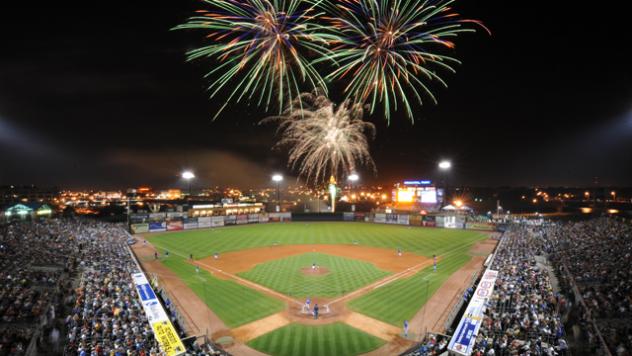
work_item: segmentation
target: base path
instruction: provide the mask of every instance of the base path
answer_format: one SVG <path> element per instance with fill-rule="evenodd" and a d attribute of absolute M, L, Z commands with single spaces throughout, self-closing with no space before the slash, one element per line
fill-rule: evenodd
<path fill-rule="evenodd" d="M 154 274 L 158 276 L 161 287 L 166 289 L 170 297 L 184 317 L 190 334 L 198 335 L 205 334 L 209 337 L 216 333 L 229 331 L 223 321 L 214 313 L 207 306 L 177 275 L 165 266 L 159 261 L 154 259 L 154 249 L 150 244 L 144 245 L 136 243 L 132 248 L 143 268 L 150 275 Z"/>
<path fill-rule="evenodd" d="M 241 342 L 246 342 L 289 324 L 290 320 L 286 317 L 284 312 L 280 312 L 269 316 L 241 326 L 232 330 L 232 333 L 235 338 Z"/>
<path fill-rule="evenodd" d="M 363 331 L 371 335 L 373 335 L 384 340 L 389 341 L 398 336 L 401 331 L 399 328 L 392 325 L 355 312 L 351 312 L 342 320 L 346 323 L 355 328 Z"/>

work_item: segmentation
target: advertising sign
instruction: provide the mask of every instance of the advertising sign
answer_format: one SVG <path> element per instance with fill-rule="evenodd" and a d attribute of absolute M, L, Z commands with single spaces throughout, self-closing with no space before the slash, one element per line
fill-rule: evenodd
<path fill-rule="evenodd" d="M 409 215 L 405 214 L 401 214 L 397 216 L 397 224 L 404 225 L 409 225 Z"/>
<path fill-rule="evenodd" d="M 206 228 L 211 227 L 211 217 L 199 217 L 198 220 L 198 227 L 201 228 Z"/>
<path fill-rule="evenodd" d="M 185 217 L 183 221 L 183 226 L 185 230 L 192 229 L 197 229 L 198 227 L 198 219 L 194 217 L 192 218 L 187 218 Z"/>
<path fill-rule="evenodd" d="M 472 353 L 472 349 L 477 337 L 478 332 L 483 321 L 487 300 L 491 297 L 498 275 L 498 271 L 487 269 L 483 275 L 471 299 L 461 320 L 460 321 L 448 346 L 448 350 L 463 355 L 468 356 Z"/>
<path fill-rule="evenodd" d="M 269 216 L 266 214 L 259 214 L 259 223 L 267 223 L 269 220 Z"/>
<path fill-rule="evenodd" d="M 169 220 L 167 223 L 167 230 L 170 231 L 177 231 L 182 230 L 184 229 L 184 225 L 182 220 L 180 219 L 176 219 L 178 220 Z"/>
<path fill-rule="evenodd" d="M 133 234 L 144 233 L 149 232 L 149 224 L 147 223 L 139 223 L 135 224 L 131 224 L 131 229 Z"/>
<path fill-rule="evenodd" d="M 248 217 L 248 223 L 258 223 L 259 221 L 259 214 L 249 214 Z"/>
<path fill-rule="evenodd" d="M 152 232 L 166 231 L 166 223 L 163 221 L 159 222 L 150 222 L 149 225 L 149 231 Z"/>
<path fill-rule="evenodd" d="M 164 309 L 160 303 L 148 281 L 143 273 L 133 273 L 132 278 L 134 283 L 140 300 L 152 330 L 161 350 L 168 356 L 175 356 L 184 354 L 186 350 L 183 344 Z"/>
<path fill-rule="evenodd" d="M 211 227 L 219 227 L 224 226 L 225 222 L 225 217 L 223 216 L 215 216 L 211 217 Z"/>
<path fill-rule="evenodd" d="M 386 214 L 380 213 L 376 213 L 374 218 L 374 222 L 377 223 L 385 223 L 386 221 Z"/>
<path fill-rule="evenodd" d="M 237 215 L 236 218 L 236 223 L 241 225 L 242 224 L 247 224 L 248 222 L 248 215 Z"/>

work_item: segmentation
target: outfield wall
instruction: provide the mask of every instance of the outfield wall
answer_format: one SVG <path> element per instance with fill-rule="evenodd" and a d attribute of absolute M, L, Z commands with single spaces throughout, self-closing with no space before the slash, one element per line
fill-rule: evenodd
<path fill-rule="evenodd" d="M 177 231 L 204 228 L 212 228 L 233 225 L 240 225 L 273 222 L 302 221 L 357 221 L 396 225 L 461 229 L 467 229 L 493 231 L 497 228 L 494 224 L 482 222 L 467 221 L 465 216 L 457 215 L 441 215 L 437 216 L 413 214 L 362 213 L 356 212 L 332 213 L 301 213 L 295 214 L 287 212 L 279 213 L 269 213 L 200 217 L 189 217 L 185 212 L 169 212 L 167 213 L 133 214 L 130 218 L 130 228 L 133 233 L 139 233 L 169 231 Z"/>
<path fill-rule="evenodd" d="M 140 233 L 170 231 L 176 231 L 206 228 L 212 228 L 230 225 L 241 225 L 259 223 L 292 221 L 292 213 L 286 213 L 248 214 L 220 216 L 198 217 L 189 217 L 187 213 L 179 212 L 167 212 L 167 213 L 133 214 L 130 218 L 130 231 L 135 234 Z"/>

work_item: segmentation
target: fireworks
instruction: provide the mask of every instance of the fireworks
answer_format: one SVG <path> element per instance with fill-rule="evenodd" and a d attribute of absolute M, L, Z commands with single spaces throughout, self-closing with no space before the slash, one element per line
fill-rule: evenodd
<path fill-rule="evenodd" d="M 230 86 L 230 94 L 219 112 L 231 101 L 251 100 L 255 99 L 258 105 L 264 104 L 267 111 L 272 101 L 278 103 L 279 110 L 283 109 L 285 99 L 292 103 L 292 98 L 299 95 L 305 84 L 309 90 L 317 88 L 326 92 L 326 87 L 322 77 L 313 68 L 305 56 L 307 52 L 326 58 L 329 54 L 327 47 L 330 36 L 314 21 L 320 14 L 315 11 L 316 2 L 297 0 L 204 0 L 212 9 L 198 11 L 197 15 L 174 29 L 197 29 L 206 31 L 208 40 L 211 44 L 187 52 L 188 60 L 203 58 L 215 58 L 220 63 L 206 75 L 215 78 L 208 88 L 212 98 L 225 87 Z"/>
<path fill-rule="evenodd" d="M 454 48 L 453 38 L 464 32 L 475 32 L 475 29 L 464 26 L 471 23 L 482 25 L 478 21 L 461 19 L 449 6 L 455 0 L 424 0 L 339 0 L 335 2 L 321 4 L 333 15 L 329 18 L 338 38 L 333 43 L 333 55 L 329 58 L 338 62 L 339 66 L 325 78 L 330 79 L 349 78 L 345 91 L 348 97 L 358 102 L 369 103 L 372 114 L 378 104 L 382 104 L 385 118 L 390 121 L 391 109 L 397 110 L 399 106 L 403 106 L 408 117 L 413 120 L 411 101 L 415 100 L 422 106 L 422 96 L 426 96 L 436 103 L 436 99 L 428 85 L 428 81 L 436 81 L 447 87 L 445 82 L 435 73 L 435 69 L 443 69 L 454 73 L 453 66 L 460 63 L 457 59 L 437 53 L 437 48 Z"/>
<path fill-rule="evenodd" d="M 374 164 L 368 150 L 367 132 L 372 138 L 375 134 L 375 128 L 373 124 L 363 121 L 363 110 L 361 104 L 352 104 L 348 100 L 336 107 L 327 97 L 317 94 L 308 94 L 304 93 L 295 99 L 293 107 L 301 109 L 292 110 L 288 109 L 283 115 L 263 121 L 274 120 L 280 121 L 278 131 L 282 136 L 277 146 L 284 147 L 289 147 L 289 157 L 288 164 L 292 169 L 296 169 L 308 182 L 319 182 L 331 175 L 335 176 L 346 175 L 356 170 L 356 165 L 361 164 L 374 168 Z"/>

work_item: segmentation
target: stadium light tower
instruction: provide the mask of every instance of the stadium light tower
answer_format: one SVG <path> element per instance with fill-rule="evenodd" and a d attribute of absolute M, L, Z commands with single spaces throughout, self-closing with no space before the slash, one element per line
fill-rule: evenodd
<path fill-rule="evenodd" d="M 350 183 L 350 187 L 353 195 L 354 185 L 359 179 L 359 175 L 357 173 L 353 173 L 348 176 L 348 180 Z M 355 201 L 354 201 L 351 206 L 351 211 L 354 212 L 355 212 Z"/>
<path fill-rule="evenodd" d="M 191 180 L 195 178 L 195 174 L 191 171 L 189 170 L 187 170 L 183 172 L 182 171 L 181 176 L 182 178 L 187 181 L 188 185 L 188 190 L 189 198 L 191 195 Z"/>
<path fill-rule="evenodd" d="M 280 185 L 283 180 L 283 176 L 282 175 L 277 173 L 272 175 L 272 181 L 276 183 L 277 193 L 277 199 L 276 212 L 280 212 Z"/>
<path fill-rule="evenodd" d="M 448 199 L 448 187 L 447 180 L 448 174 L 452 167 L 452 164 L 450 160 L 442 160 L 438 163 L 438 167 L 441 172 L 442 172 L 443 178 L 444 192 L 443 201 L 441 205 L 443 206 L 445 201 Z"/>

